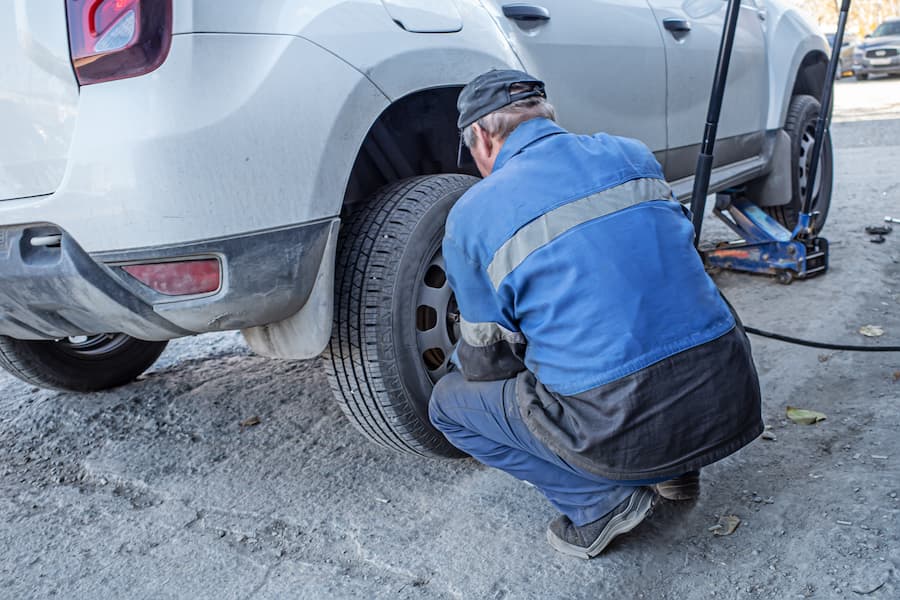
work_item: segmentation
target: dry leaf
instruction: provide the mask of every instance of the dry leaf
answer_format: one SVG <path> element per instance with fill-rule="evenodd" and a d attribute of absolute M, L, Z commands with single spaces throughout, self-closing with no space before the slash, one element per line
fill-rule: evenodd
<path fill-rule="evenodd" d="M 257 425 L 261 422 L 259 416 L 252 416 L 240 422 L 240 427 L 248 427 Z"/>
<path fill-rule="evenodd" d="M 723 536 L 731 535 L 737 528 L 741 522 L 740 518 L 734 515 L 727 515 L 719 518 L 717 525 L 710 529 L 713 531 L 714 535 Z"/>
<path fill-rule="evenodd" d="M 854 585 L 851 589 L 852 592 L 861 595 L 866 595 L 871 594 L 884 586 L 888 579 L 890 574 L 882 575 L 880 583 L 872 583 L 868 585 Z"/>
<path fill-rule="evenodd" d="M 900 371 L 894 371 L 893 374 L 893 381 L 896 382 L 899 380 L 900 380 Z"/>
<path fill-rule="evenodd" d="M 814 424 L 824 420 L 827 418 L 825 414 L 820 412 L 788 406 L 786 410 L 786 414 L 789 419 L 795 423 L 806 425 Z"/>
<path fill-rule="evenodd" d="M 879 337 L 884 334 L 884 330 L 880 326 L 870 325 L 866 325 L 859 328 L 859 333 L 865 336 L 870 337 Z"/>

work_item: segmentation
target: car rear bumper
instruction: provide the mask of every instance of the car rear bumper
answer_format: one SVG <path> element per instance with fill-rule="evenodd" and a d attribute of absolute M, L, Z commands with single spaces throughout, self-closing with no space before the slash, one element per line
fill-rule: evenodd
<path fill-rule="evenodd" d="M 21 339 L 56 339 L 76 335 L 121 332 L 143 339 L 160 340 L 205 332 L 252 327 L 282 320 L 298 312 L 308 300 L 330 239 L 336 218 L 306 224 L 198 242 L 117 252 L 88 254 L 68 232 L 46 223 L 0 227 L 0 334 Z M 213 293 L 191 296 L 167 296 L 142 284 L 122 270 L 121 265 L 212 257 L 220 260 L 222 285 Z M 59 245 L 32 245 L 32 238 L 60 234 Z"/>

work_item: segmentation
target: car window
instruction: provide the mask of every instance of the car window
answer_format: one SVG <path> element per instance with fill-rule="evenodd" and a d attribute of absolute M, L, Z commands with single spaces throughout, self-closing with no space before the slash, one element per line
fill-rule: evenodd
<path fill-rule="evenodd" d="M 872 35 L 875 37 L 895 35 L 900 35 L 900 20 L 895 22 L 888 22 L 880 24 L 874 31 Z"/>

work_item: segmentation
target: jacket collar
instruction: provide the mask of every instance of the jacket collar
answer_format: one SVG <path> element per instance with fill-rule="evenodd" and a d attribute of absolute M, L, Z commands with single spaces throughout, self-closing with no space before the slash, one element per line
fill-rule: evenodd
<path fill-rule="evenodd" d="M 528 146 L 543 138 L 561 133 L 566 133 L 566 130 L 547 118 L 536 118 L 523 122 L 517 126 L 505 141 L 496 160 L 492 171 L 497 171 L 505 165 L 508 160 L 522 151 Z"/>

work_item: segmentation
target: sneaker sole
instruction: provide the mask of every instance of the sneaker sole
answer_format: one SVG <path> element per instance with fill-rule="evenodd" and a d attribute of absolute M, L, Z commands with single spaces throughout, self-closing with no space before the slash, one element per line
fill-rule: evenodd
<path fill-rule="evenodd" d="M 668 500 L 679 501 L 695 500 L 700 496 L 700 479 L 699 474 L 682 477 L 659 483 L 654 486 L 656 492 L 663 498 Z"/>
<path fill-rule="evenodd" d="M 648 516 L 653 506 L 656 494 L 648 488 L 641 488 L 639 492 L 633 493 L 625 510 L 612 518 L 607 526 L 593 543 L 586 548 L 571 544 L 557 537 L 548 528 L 547 538 L 550 545 L 559 552 L 566 555 L 584 559 L 589 559 L 601 554 L 614 538 L 630 531 L 636 527 Z"/>

